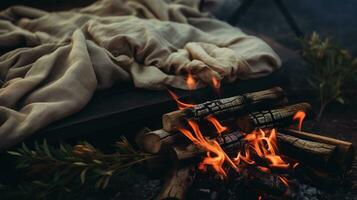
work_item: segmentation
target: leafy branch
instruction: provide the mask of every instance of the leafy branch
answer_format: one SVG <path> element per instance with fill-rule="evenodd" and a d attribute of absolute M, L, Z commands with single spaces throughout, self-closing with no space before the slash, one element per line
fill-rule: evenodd
<path fill-rule="evenodd" d="M 35 194 L 36 199 L 53 199 L 50 195 L 67 194 L 74 194 L 74 191 L 83 191 L 90 188 L 99 189 L 106 189 L 113 177 L 129 170 L 134 166 L 154 157 L 154 155 L 136 151 L 124 137 L 114 145 L 115 152 L 110 154 L 106 154 L 95 148 L 90 144 L 86 142 L 73 146 L 66 144 L 61 144 L 56 148 L 47 144 L 46 140 L 40 145 L 35 142 L 33 150 L 24 144 L 19 148 L 15 150 L 6 152 L 15 159 L 17 169 L 24 172 L 27 180 L 17 186 L 21 194 L 34 197 Z"/>
<path fill-rule="evenodd" d="M 329 39 L 322 39 L 315 31 L 311 36 L 300 40 L 302 47 L 301 54 L 307 62 L 311 64 L 311 76 L 308 81 L 313 88 L 318 92 L 319 96 L 320 107 L 317 119 L 319 120 L 327 106 L 331 103 L 336 101 L 340 103 L 345 103 L 344 94 L 347 83 L 348 83 L 355 78 L 357 71 L 357 58 L 352 58 L 348 51 L 340 48 Z"/>

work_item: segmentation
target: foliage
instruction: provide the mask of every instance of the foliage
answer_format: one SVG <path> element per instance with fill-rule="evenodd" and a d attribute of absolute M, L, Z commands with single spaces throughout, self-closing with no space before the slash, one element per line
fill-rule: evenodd
<path fill-rule="evenodd" d="M 85 192 L 92 192 L 102 189 L 106 189 L 113 176 L 121 174 L 128 171 L 133 166 L 153 157 L 153 155 L 139 152 L 135 150 L 125 138 L 123 138 L 115 144 L 115 152 L 111 154 L 105 154 L 98 150 L 88 143 L 84 142 L 73 147 L 66 144 L 60 144 L 58 148 L 48 145 L 45 140 L 42 145 L 34 144 L 34 149 L 30 149 L 24 144 L 19 148 L 13 151 L 8 151 L 8 154 L 12 155 L 15 159 L 17 170 L 23 171 L 26 176 L 26 180 L 22 183 L 18 185 L 15 192 L 3 186 L 3 191 L 7 189 L 12 192 L 11 197 L 18 196 L 28 199 L 64 199 L 83 198 L 83 195 L 89 195 Z"/>
<path fill-rule="evenodd" d="M 335 101 L 343 104 L 345 102 L 344 95 L 344 90 L 346 89 L 346 85 L 352 80 L 356 80 L 357 64 L 357 58 L 353 58 L 345 49 L 341 49 L 328 38 L 323 40 L 315 31 L 311 36 L 300 40 L 302 47 L 301 53 L 305 60 L 311 64 L 311 77 L 309 78 L 309 82 L 314 89 L 318 92 L 320 105 L 319 113 L 317 118 L 320 119 L 326 107 L 331 103 Z"/>

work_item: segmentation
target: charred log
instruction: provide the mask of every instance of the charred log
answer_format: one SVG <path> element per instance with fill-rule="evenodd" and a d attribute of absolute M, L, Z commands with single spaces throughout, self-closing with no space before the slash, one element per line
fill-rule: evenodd
<path fill-rule="evenodd" d="M 215 100 L 196 105 L 194 107 L 176 111 L 164 114 L 162 118 L 163 125 L 163 129 L 167 131 L 174 131 L 183 126 L 184 122 L 189 119 L 192 120 L 199 121 L 210 115 L 213 115 L 217 117 L 227 117 L 235 115 L 238 113 L 241 114 L 245 112 L 257 110 L 266 108 L 278 105 L 283 105 L 287 103 L 287 100 L 284 91 L 278 87 L 274 88 L 257 92 L 249 93 L 228 98 Z"/>
<path fill-rule="evenodd" d="M 354 158 L 354 147 L 352 143 L 320 135 L 305 132 L 292 129 L 283 129 L 279 131 L 281 132 L 288 135 L 289 135 L 300 138 L 306 140 L 327 144 L 331 145 L 336 146 L 336 153 L 330 158 L 332 162 L 332 164 L 327 166 L 325 166 L 331 170 L 331 171 L 340 172 L 344 172 L 348 170 L 352 167 L 352 163 Z"/>
<path fill-rule="evenodd" d="M 291 105 L 276 109 L 256 112 L 250 113 L 244 116 L 238 118 L 236 122 L 238 127 L 247 133 L 259 128 L 262 129 L 267 129 L 283 127 L 287 127 L 297 122 L 293 120 L 293 116 L 299 111 L 303 111 L 307 114 L 307 118 L 311 118 L 312 114 L 311 109 L 311 105 L 307 103 L 300 103 L 298 104 Z"/>

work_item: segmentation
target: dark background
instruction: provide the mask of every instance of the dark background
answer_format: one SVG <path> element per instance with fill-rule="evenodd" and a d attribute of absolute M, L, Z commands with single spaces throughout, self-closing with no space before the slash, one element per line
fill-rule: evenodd
<path fill-rule="evenodd" d="M 340 45 L 350 50 L 353 55 L 357 55 L 357 1 L 355 0 L 304 0 L 283 0 L 289 10 L 295 19 L 301 30 L 307 34 L 316 31 L 323 36 L 333 37 Z M 237 24 L 241 27 L 250 29 L 255 32 L 266 35 L 291 48 L 296 47 L 296 42 L 294 36 L 289 27 L 285 22 L 281 14 L 271 0 L 256 0 Z M 1 10 L 5 9 L 12 5 L 22 4 L 48 10 L 61 10 L 88 5 L 96 0 L 1 0 L 0 5 Z M 232 4 L 235 0 L 227 0 Z M 236 0 L 236 1 L 238 5 L 242 0 Z M 225 13 L 227 10 L 223 10 Z"/>

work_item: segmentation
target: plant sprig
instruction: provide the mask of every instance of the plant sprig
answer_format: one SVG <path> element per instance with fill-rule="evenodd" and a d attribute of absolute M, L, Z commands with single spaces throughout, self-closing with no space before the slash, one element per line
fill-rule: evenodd
<path fill-rule="evenodd" d="M 19 191 L 25 195 L 31 196 L 35 195 L 37 199 L 50 199 L 51 195 L 63 193 L 73 193 L 73 191 L 83 191 L 87 188 L 102 189 L 106 189 L 109 184 L 112 177 L 126 172 L 134 166 L 154 157 L 154 155 L 140 152 L 135 150 L 125 137 L 124 137 L 114 145 L 115 152 L 110 154 L 106 154 L 95 148 L 90 144 L 86 142 L 73 146 L 61 143 L 58 147 L 51 146 L 47 144 L 46 140 L 40 145 L 36 142 L 33 149 L 28 148 L 24 143 L 20 148 L 8 152 L 15 160 L 17 169 L 24 172 L 26 176 L 26 181 L 18 185 Z"/>
<path fill-rule="evenodd" d="M 307 62 L 311 64 L 311 75 L 308 80 L 311 86 L 318 92 L 319 96 L 320 108 L 318 113 L 317 120 L 321 119 L 323 112 L 329 104 L 335 101 L 341 103 L 345 103 L 344 94 L 347 83 L 355 78 L 357 71 L 357 59 L 352 57 L 346 49 L 342 49 L 335 44 L 328 38 L 323 40 L 315 31 L 311 36 L 300 40 L 302 47 L 301 54 Z"/>

